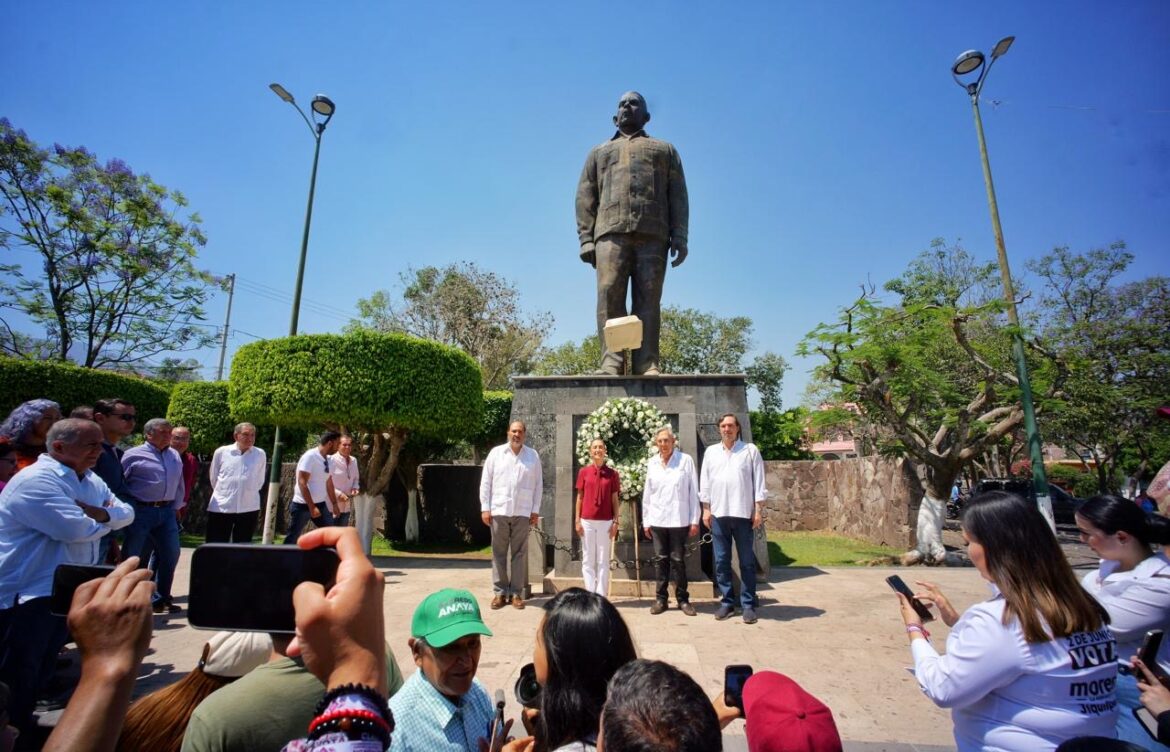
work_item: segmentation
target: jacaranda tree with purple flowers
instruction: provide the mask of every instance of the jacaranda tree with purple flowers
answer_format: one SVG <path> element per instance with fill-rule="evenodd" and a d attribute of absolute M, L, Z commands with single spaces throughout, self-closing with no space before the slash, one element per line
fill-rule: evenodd
<path fill-rule="evenodd" d="M 41 148 L 7 120 L 0 117 L 0 248 L 7 250 L 0 260 L 0 352 L 18 356 L 73 361 L 88 367 L 130 368 L 160 353 L 201 348 L 213 341 L 213 330 L 198 325 L 204 318 L 203 305 L 213 289 L 215 278 L 195 266 L 198 249 L 206 243 L 197 213 L 189 212 L 183 195 L 156 183 L 146 174 L 136 174 L 119 158 L 103 162 L 83 147 Z"/>

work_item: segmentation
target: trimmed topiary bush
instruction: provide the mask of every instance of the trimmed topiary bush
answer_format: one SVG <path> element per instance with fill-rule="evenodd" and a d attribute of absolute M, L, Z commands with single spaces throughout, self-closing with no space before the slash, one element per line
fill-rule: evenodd
<path fill-rule="evenodd" d="M 511 414 L 513 395 L 508 391 L 485 391 L 483 395 L 484 408 L 482 421 L 477 432 L 468 437 L 467 442 L 483 455 L 492 447 L 505 441 Z"/>
<path fill-rule="evenodd" d="M 229 390 L 230 411 L 241 421 L 313 429 L 334 425 L 367 435 L 360 446 L 364 491 L 377 496 L 387 487 L 407 437 L 414 433 L 436 438 L 462 438 L 479 428 L 483 419 L 482 379 L 476 362 L 456 348 L 403 335 L 362 331 L 344 335 L 306 335 L 251 343 L 240 348 L 233 361 Z"/>
<path fill-rule="evenodd" d="M 228 382 L 187 382 L 176 384 L 172 392 L 166 418 L 174 424 L 187 426 L 191 432 L 190 450 L 199 455 L 207 455 L 213 453 L 215 449 L 232 441 L 232 430 L 236 422 L 232 419 L 228 401 Z"/>
<path fill-rule="evenodd" d="M 18 405 L 30 399 L 46 398 L 57 402 L 66 416 L 76 406 L 89 405 L 102 398 L 119 397 L 135 405 L 142 426 L 149 418 L 166 416 L 170 390 L 145 379 L 92 368 L 86 368 L 58 361 L 34 361 L 0 356 L 0 383 L 4 385 L 0 393 L 0 419 Z"/>

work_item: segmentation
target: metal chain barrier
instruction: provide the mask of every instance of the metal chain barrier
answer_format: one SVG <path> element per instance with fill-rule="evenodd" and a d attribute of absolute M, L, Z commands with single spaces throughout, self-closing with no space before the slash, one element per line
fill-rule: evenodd
<path fill-rule="evenodd" d="M 530 530 L 539 537 L 546 545 L 551 544 L 555 549 L 568 553 L 573 560 L 579 558 L 579 549 L 571 541 L 567 543 L 539 527 L 534 527 Z M 611 571 L 623 568 L 628 569 L 635 569 L 638 565 L 657 566 L 659 561 L 668 557 L 655 556 L 649 559 L 629 559 L 623 560 L 612 557 L 609 562 L 609 567 Z M 684 546 L 684 558 L 691 556 L 702 545 L 713 542 L 713 534 L 706 532 Z M 759 529 L 753 530 L 753 540 L 763 539 L 764 535 L 764 528 L 761 524 Z"/>

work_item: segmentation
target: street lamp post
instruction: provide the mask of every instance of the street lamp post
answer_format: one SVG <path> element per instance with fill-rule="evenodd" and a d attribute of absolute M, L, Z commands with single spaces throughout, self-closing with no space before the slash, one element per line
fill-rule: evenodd
<path fill-rule="evenodd" d="M 311 101 L 312 119 L 299 107 L 291 94 L 278 83 L 271 83 L 270 88 L 279 98 L 293 106 L 308 125 L 315 141 L 315 146 L 305 218 L 288 336 L 296 336 L 298 328 L 299 312 L 311 222 L 321 138 L 335 111 L 335 105 L 329 98 L 319 94 Z M 263 544 L 274 543 L 275 515 L 280 494 L 282 459 L 281 428 L 277 425 L 275 432 L 263 533 Z"/>
<path fill-rule="evenodd" d="M 1054 528 L 1054 522 L 1043 460 L 1042 443 L 1037 426 L 1023 340 L 1015 300 L 1015 294 L 1000 219 L 979 107 L 979 96 L 991 67 L 996 60 L 1007 52 L 1015 38 L 1010 36 L 999 41 L 992 50 L 989 63 L 981 51 L 970 50 L 961 54 L 952 65 L 952 73 L 956 82 L 967 92 L 971 99 L 984 177 L 1008 317 L 1013 330 L 1013 352 L 1017 372 L 1034 488 L 1040 510 Z M 969 76 L 976 76 L 972 82 Z M 968 77 L 966 83 L 961 77 Z"/>

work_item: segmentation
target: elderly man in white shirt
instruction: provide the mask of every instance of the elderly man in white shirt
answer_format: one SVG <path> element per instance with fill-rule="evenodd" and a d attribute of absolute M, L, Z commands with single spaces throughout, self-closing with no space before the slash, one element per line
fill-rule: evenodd
<path fill-rule="evenodd" d="M 526 426 L 522 421 L 512 421 L 508 431 L 508 442 L 491 450 L 483 465 L 480 487 L 481 519 L 492 530 L 492 570 L 494 595 L 490 607 L 497 610 L 510 602 L 517 609 L 524 609 L 523 593 L 528 584 L 527 553 L 529 531 L 539 518 L 543 485 L 541 460 L 536 450 L 524 445 Z"/>
<path fill-rule="evenodd" d="M 102 431 L 96 423 L 82 419 L 64 419 L 53 424 L 46 436 L 47 451 L 32 465 L 15 475 L 0 493 L 0 646 L 0 678 L 11 690 L 10 716 L 18 729 L 31 733 L 35 724 L 32 713 L 39 689 L 52 674 L 56 655 L 67 639 L 66 618 L 49 613 L 49 603 L 55 569 L 62 564 L 97 565 L 100 539 L 113 530 L 124 528 L 134 520 L 134 508 L 116 498 L 102 479 L 91 471 L 102 452 Z"/>
<path fill-rule="evenodd" d="M 703 522 L 712 530 L 716 583 L 721 595 L 721 604 L 715 616 L 717 620 L 727 619 L 735 612 L 732 585 L 731 548 L 733 540 L 740 561 L 741 601 L 744 623 L 751 624 L 757 622 L 756 574 L 753 544 L 754 530 L 762 525 L 762 510 L 767 498 L 762 457 L 755 445 L 740 440 L 740 425 L 736 414 L 727 413 L 719 421 L 720 443 L 707 448 L 703 461 L 699 494 L 703 510 Z"/>
<path fill-rule="evenodd" d="M 236 425 L 233 431 L 235 443 L 218 448 L 213 455 L 209 470 L 212 492 L 208 505 L 208 517 L 206 531 L 206 542 L 251 543 L 258 519 L 261 500 L 260 492 L 265 482 L 266 466 L 266 453 L 255 445 L 256 429 L 252 423 L 243 422 Z"/>
<path fill-rule="evenodd" d="M 662 614 L 668 607 L 668 581 L 673 570 L 676 600 L 681 611 L 688 616 L 694 616 L 696 612 L 689 602 L 688 583 L 683 549 L 687 538 L 697 535 L 700 509 L 695 467 L 693 459 L 676 448 L 677 441 L 670 425 L 656 431 L 655 442 L 660 454 L 648 461 L 642 504 L 642 522 L 645 534 L 652 539 L 657 563 L 657 585 L 656 602 L 651 608 L 651 615 Z"/>

